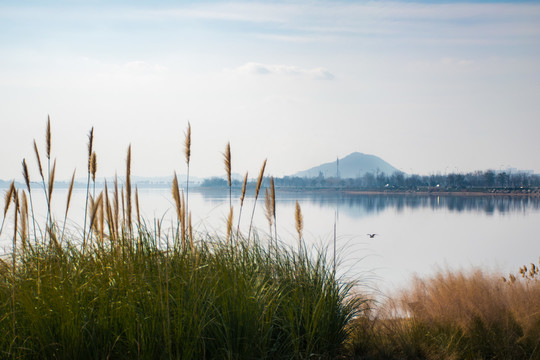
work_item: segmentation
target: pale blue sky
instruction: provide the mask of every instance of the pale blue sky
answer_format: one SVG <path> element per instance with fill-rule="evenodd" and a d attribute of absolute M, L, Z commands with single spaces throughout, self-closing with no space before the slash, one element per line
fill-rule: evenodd
<path fill-rule="evenodd" d="M 186 126 L 190 120 L 193 133 L 192 174 L 203 176 L 223 174 L 222 155 L 227 141 L 231 141 L 234 172 L 256 174 L 263 160 L 268 157 L 268 172 L 280 177 L 357 151 L 377 155 L 406 172 L 429 173 L 512 167 L 540 171 L 540 2 L 455 1 L 277 1 L 273 2 L 157 1 L 31 2 L 1 1 L 0 12 L 0 179 L 20 177 L 20 161 L 26 156 L 35 175 L 32 139 L 42 145 L 47 114 L 51 115 L 53 132 L 53 154 L 58 160 L 58 177 L 67 179 L 75 166 L 81 176 L 86 169 L 86 135 L 94 125 L 99 175 L 122 173 L 127 145 L 133 144 L 133 172 L 138 175 L 164 175 L 185 171 L 182 149 Z"/>

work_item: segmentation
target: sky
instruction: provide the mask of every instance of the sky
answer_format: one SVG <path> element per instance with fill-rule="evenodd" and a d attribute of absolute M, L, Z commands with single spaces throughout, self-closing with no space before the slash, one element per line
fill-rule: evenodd
<path fill-rule="evenodd" d="M 355 152 L 377 155 L 406 173 L 429 174 L 511 168 L 540 171 L 540 2 L 536 1 L 210 1 L 0 1 L 0 179 L 21 178 L 21 160 L 26 157 L 32 178 L 37 180 L 37 169 L 33 147 L 34 138 L 44 156 L 46 120 L 50 115 L 52 131 L 52 157 L 57 159 L 57 179 L 69 179 L 75 167 L 80 178 L 87 172 L 87 134 L 93 126 L 99 177 L 124 173 L 127 148 L 132 145 L 132 174 L 142 176 L 164 176 L 185 172 L 184 139 L 188 121 L 192 127 L 191 175 L 203 177 L 225 174 L 222 155 L 229 140 L 231 145 L 233 173 L 257 175 L 264 159 L 268 159 L 267 174 L 285 176 Z"/>

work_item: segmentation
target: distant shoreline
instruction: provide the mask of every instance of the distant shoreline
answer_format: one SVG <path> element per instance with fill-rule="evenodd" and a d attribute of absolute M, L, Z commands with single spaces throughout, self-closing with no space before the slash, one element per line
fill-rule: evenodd
<path fill-rule="evenodd" d="M 532 192 L 510 191 L 468 191 L 464 190 L 448 191 L 425 191 L 403 190 L 386 190 L 388 191 L 380 190 L 346 190 L 343 192 L 350 194 L 380 195 L 409 195 L 432 196 L 494 196 L 501 197 L 505 196 L 518 197 L 540 197 L 540 192 L 536 191 Z"/>

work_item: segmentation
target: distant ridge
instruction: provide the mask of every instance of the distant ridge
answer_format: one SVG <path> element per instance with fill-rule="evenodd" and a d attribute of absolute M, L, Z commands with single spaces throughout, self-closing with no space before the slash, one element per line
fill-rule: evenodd
<path fill-rule="evenodd" d="M 357 152 L 354 152 L 339 160 L 339 176 L 342 178 L 355 178 L 360 177 L 367 173 L 371 173 L 375 174 L 384 172 L 385 174 L 390 175 L 399 170 L 380 158 L 374 155 L 365 154 Z M 336 177 L 338 172 L 337 160 L 302 171 L 298 172 L 293 176 L 304 177 L 318 177 L 321 173 L 325 177 Z"/>

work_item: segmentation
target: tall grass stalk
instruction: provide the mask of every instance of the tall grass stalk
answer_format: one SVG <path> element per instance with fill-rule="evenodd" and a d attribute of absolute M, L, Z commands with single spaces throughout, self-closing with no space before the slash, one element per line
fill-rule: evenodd
<path fill-rule="evenodd" d="M 263 179 L 264 175 L 264 171 L 266 166 L 267 160 L 265 159 L 259 174 L 256 186 L 255 193 L 254 204 L 250 222 L 250 224 L 248 232 L 248 245 L 250 241 L 250 239 L 251 233 L 254 215 L 255 214 L 256 202 L 259 194 Z"/>
<path fill-rule="evenodd" d="M 92 127 L 89 133 L 88 138 L 88 164 L 86 193 L 85 204 L 84 220 L 83 231 L 83 240 L 82 245 L 84 250 L 86 244 L 86 229 L 87 219 L 88 205 L 89 195 L 90 177 L 92 173 L 92 165 L 93 143 L 93 136 L 94 128 Z M 36 152 L 37 154 L 37 147 Z M 39 155 L 38 158 L 39 161 Z"/>
<path fill-rule="evenodd" d="M 28 191 L 30 202 L 30 206 L 32 218 L 33 229 L 34 239 L 37 239 L 36 230 L 36 226 L 34 212 L 33 201 L 32 197 L 31 186 L 30 177 L 27 164 L 25 159 L 24 158 L 22 162 L 23 172 L 23 177 Z M 1 229 L 0 232 L 1 234 Z"/>
<path fill-rule="evenodd" d="M 298 201 L 296 201 L 295 208 L 295 224 L 298 235 L 298 240 L 299 244 L 298 249 L 299 247 L 299 253 L 301 253 L 302 243 L 303 223 L 303 218 L 300 205 L 299 205 Z"/>
<path fill-rule="evenodd" d="M 4 209 L 4 213 L 2 223 L 0 227 L 0 235 L 1 235 L 7 215 L 12 199 L 13 194 L 15 191 L 15 183 L 13 180 L 5 194 L 4 200 L 5 202 Z"/>
<path fill-rule="evenodd" d="M 274 232 L 275 242 L 277 246 L 278 241 L 277 230 L 277 226 L 276 205 L 276 198 L 274 180 L 273 175 L 270 179 L 270 193 L 271 203 L 272 213 L 274 228 Z"/>
<path fill-rule="evenodd" d="M 128 148 L 126 160 L 126 176 L 125 183 L 126 193 L 125 191 L 126 199 L 126 211 L 127 217 L 126 221 L 127 221 L 126 225 L 129 233 L 129 237 L 133 235 L 132 222 L 132 209 L 131 186 L 131 143 Z"/>
<path fill-rule="evenodd" d="M 231 155 L 230 142 L 228 142 L 224 153 L 223 153 L 225 169 L 226 173 L 229 190 L 229 198 L 230 206 L 228 207 L 232 208 L 232 187 L 231 166 Z"/>
<path fill-rule="evenodd" d="M 64 219 L 62 228 L 62 232 L 60 242 L 61 245 L 63 242 L 64 236 L 66 223 L 67 221 L 67 217 L 70 205 L 71 198 L 75 179 L 76 170 L 74 170 L 70 183 L 68 190 L 67 198 L 66 203 L 66 207 Z"/>
<path fill-rule="evenodd" d="M 188 206 L 189 208 L 189 177 L 190 169 L 191 147 L 191 126 L 189 122 L 188 121 L 188 125 L 187 130 L 185 136 L 185 142 L 184 153 L 187 167 L 186 184 L 186 211 L 184 212 L 188 213 L 189 211 Z"/>
<path fill-rule="evenodd" d="M 240 223 L 243 206 L 244 201 L 246 192 L 248 177 L 248 172 L 246 172 L 243 182 L 241 191 L 240 202 L 240 206 L 238 218 L 238 222 L 236 234 L 236 239 L 238 240 L 240 229 Z"/>

